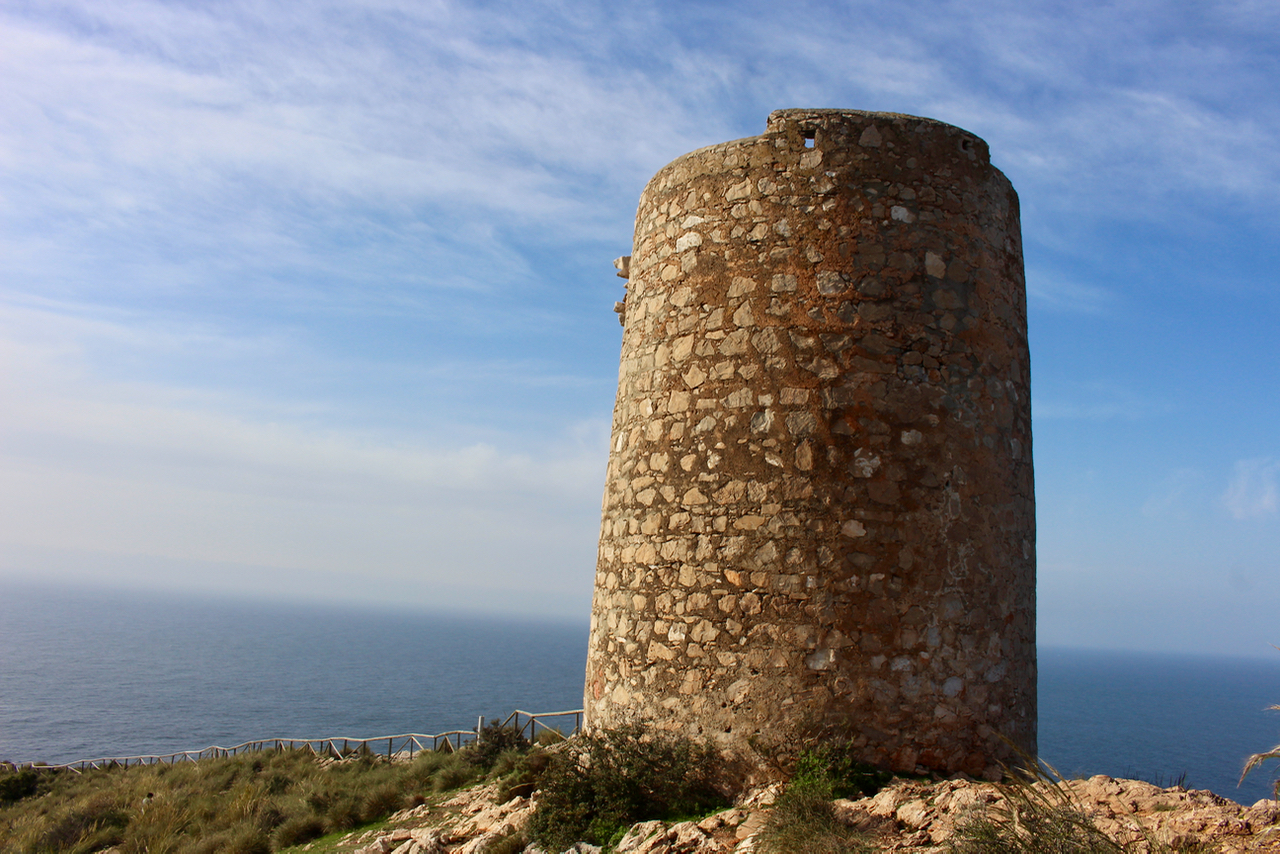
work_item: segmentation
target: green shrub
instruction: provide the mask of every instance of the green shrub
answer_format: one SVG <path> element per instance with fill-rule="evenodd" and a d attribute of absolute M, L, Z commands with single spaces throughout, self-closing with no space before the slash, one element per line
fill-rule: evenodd
<path fill-rule="evenodd" d="M 893 775 L 855 758 L 854 750 L 847 741 L 833 740 L 807 748 L 798 757 L 790 788 L 812 788 L 828 800 L 836 798 L 849 798 L 853 799 L 874 795 L 890 781 Z"/>
<path fill-rule="evenodd" d="M 268 775 L 264 781 L 265 791 L 269 794 L 285 794 L 293 785 L 293 780 L 287 775 L 279 771 L 274 771 Z"/>
<path fill-rule="evenodd" d="M 39 787 L 39 774 L 30 768 L 14 771 L 0 771 L 0 802 L 7 802 L 16 801 L 35 794 Z"/>
<path fill-rule="evenodd" d="M 422 784 L 429 784 L 436 771 L 442 766 L 455 760 L 453 754 L 443 751 L 424 751 L 419 753 L 408 767 L 410 773 L 416 781 Z"/>
<path fill-rule="evenodd" d="M 256 802 L 250 812 L 252 819 L 252 825 L 268 834 L 286 820 L 286 814 L 274 800 L 263 799 Z"/>
<path fill-rule="evenodd" d="M 605 845 L 620 829 L 642 820 L 656 819 L 669 820 L 695 817 L 728 804 L 717 788 L 720 761 L 712 748 L 683 739 L 658 735 L 644 735 L 637 727 L 583 735 L 569 748 L 553 754 L 541 776 L 538 805 L 529 823 L 529 836 L 544 848 L 562 850 L 578 841 Z"/>
<path fill-rule="evenodd" d="M 526 755 L 528 751 L 513 749 L 500 754 L 495 760 L 489 771 L 490 777 L 503 778 L 514 772 Z"/>
<path fill-rule="evenodd" d="M 788 854 L 801 851 L 817 854 L 848 854 L 873 850 L 859 833 L 837 821 L 832 801 L 836 798 L 853 798 L 873 795 L 892 779 L 892 775 L 856 759 L 852 747 L 845 741 L 836 739 L 804 749 L 797 758 L 793 775 L 786 789 L 776 802 L 758 838 L 759 851 L 763 854 Z"/>
<path fill-rule="evenodd" d="M 514 750 L 524 752 L 529 749 L 530 743 L 519 729 L 513 726 L 504 726 L 496 719 L 480 729 L 476 739 L 465 746 L 459 753 L 472 765 L 484 772 L 490 770 L 501 755 Z"/>
<path fill-rule="evenodd" d="M 519 757 L 513 768 L 500 779 L 500 786 L 496 796 L 497 803 L 504 803 L 516 797 L 527 797 L 532 794 L 552 760 L 552 754 L 542 750 L 534 750 Z"/>

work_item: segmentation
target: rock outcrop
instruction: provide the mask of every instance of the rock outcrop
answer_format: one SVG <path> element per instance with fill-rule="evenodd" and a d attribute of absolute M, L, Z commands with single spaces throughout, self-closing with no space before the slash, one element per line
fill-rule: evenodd
<path fill-rule="evenodd" d="M 1086 780 L 1066 781 L 1053 792 L 1048 783 L 1038 783 L 1032 790 L 1053 802 L 1069 802 L 1089 816 L 1097 828 L 1119 842 L 1133 842 L 1137 850 L 1211 851 L 1226 854 L 1280 852 L 1280 802 L 1265 800 L 1246 807 L 1207 791 L 1160 787 L 1141 781 L 1095 776 Z M 878 850 L 919 854 L 941 854 L 963 823 L 983 814 L 998 816 L 1008 806 L 1009 788 L 965 779 L 926 782 L 898 779 L 873 797 L 833 802 L 838 821 L 861 831 Z M 493 785 L 467 790 L 438 806 L 423 806 L 401 812 L 390 820 L 396 829 L 349 835 L 342 850 L 360 854 L 479 854 L 524 828 L 535 806 L 528 798 L 516 798 L 500 805 L 492 802 L 498 790 Z M 753 791 L 736 806 L 696 821 L 675 822 L 648 821 L 633 825 L 617 847 L 618 854 L 754 854 L 779 786 Z M 598 852 L 598 847 L 581 843 L 569 851 Z M 527 847 L 524 854 L 564 854 Z"/>

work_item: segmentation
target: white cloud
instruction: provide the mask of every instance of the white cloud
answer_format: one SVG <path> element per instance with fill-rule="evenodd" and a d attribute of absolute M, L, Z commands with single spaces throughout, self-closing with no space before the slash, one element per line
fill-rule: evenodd
<path fill-rule="evenodd" d="M 1068 383 L 1046 400 L 1041 396 L 1043 392 L 1034 393 L 1032 409 L 1036 420 L 1079 419 L 1104 421 L 1116 419 L 1125 420 L 1136 420 L 1164 410 L 1164 406 L 1141 396 L 1129 389 L 1111 382 L 1095 381 Z"/>
<path fill-rule="evenodd" d="M 1280 509 L 1280 488 L 1277 483 L 1280 478 L 1280 460 L 1266 457 L 1236 461 L 1234 474 L 1226 491 L 1222 496 L 1223 503 L 1234 518 L 1241 520 L 1275 515 Z"/>
<path fill-rule="evenodd" d="M 346 586 L 408 583 L 414 590 L 449 590 L 456 604 L 483 588 L 538 589 L 540 600 L 567 612 L 589 592 L 608 429 L 604 423 L 567 425 L 571 430 L 553 442 L 478 441 L 459 429 L 424 436 L 345 429 L 320 423 L 282 402 L 255 417 L 244 413 L 263 408 L 260 402 L 200 389 L 104 378 L 83 358 L 103 338 L 137 336 L 139 330 L 96 319 L 69 319 L 53 312 L 5 310 L 9 334 L 0 341 L 0 396 L 7 414 L 0 427 L 0 542 L 42 563 L 20 568 L 30 576 L 68 562 L 56 555 L 70 551 L 113 566 L 126 558 L 157 567 L 155 583 L 169 583 L 164 566 L 210 566 L 228 582 L 260 569 L 286 573 L 293 580 L 346 578 Z M 261 348 L 271 343 L 221 341 L 212 331 L 175 332 L 155 340 L 129 342 L 134 348 L 180 352 L 194 343 L 212 349 Z M 58 336 L 31 340 L 38 325 L 62 327 Z"/>
<path fill-rule="evenodd" d="M 1070 313 L 1099 314 L 1111 308 L 1116 300 L 1116 295 L 1106 288 L 1071 280 L 1053 271 L 1041 269 L 1029 269 L 1026 274 L 1026 283 L 1028 299 L 1048 309 Z"/>
<path fill-rule="evenodd" d="M 788 26 L 766 13 L 740 15 L 728 26 L 741 28 L 771 69 L 786 69 L 773 86 L 782 97 L 815 96 L 824 104 L 913 112 L 957 124 L 986 138 L 995 160 L 1024 195 L 1034 195 L 1039 210 L 1164 221 L 1172 215 L 1168 200 L 1203 191 L 1251 201 L 1275 213 L 1273 197 L 1280 184 L 1280 154 L 1272 143 L 1280 125 L 1265 68 L 1273 67 L 1267 45 L 1217 25 L 1235 14 L 1225 7 L 1204 13 L 1200 22 L 1182 22 L 1186 7 L 1174 3 L 1132 0 L 1116 4 L 1060 6 L 1032 3 L 867 5 L 847 29 L 838 22 L 811 26 L 826 13 L 806 4 L 789 6 L 785 14 L 799 24 Z M 1168 38 L 1169 31 L 1186 32 L 1187 38 Z"/>
<path fill-rule="evenodd" d="M 1178 252 L 1132 258 L 1113 223 L 1193 233 L 1200 217 L 1255 224 L 1277 219 L 1280 178 L 1273 36 L 1256 22 L 1277 13 L 1266 3 L 1215 3 L 1195 10 L 1172 0 L 1063 5 L 1044 2 L 788 4 L 743 0 L 730 15 L 708 3 L 474 2 L 167 3 L 148 0 L 54 0 L 0 9 L 0 355 L 10 366 L 5 382 L 0 526 L 33 555 L 56 547 L 231 568 L 263 567 L 360 577 L 440 577 L 465 566 L 475 580 L 589 577 L 598 516 L 605 424 L 617 339 L 552 337 L 599 323 L 614 335 L 612 257 L 625 252 L 638 191 L 656 169 L 688 149 L 761 131 L 770 109 L 811 105 L 896 110 L 932 116 L 981 134 L 1021 194 L 1028 241 L 1050 250 L 1027 277 L 1034 307 L 1082 322 L 1133 302 L 1129 288 Z M 1112 384 L 1037 385 L 1036 419 L 1146 419 L 1173 395 L 1157 378 L 1141 394 Z M 1223 500 L 1233 513 L 1274 514 L 1274 469 L 1241 472 Z M 1105 259 L 1106 284 L 1050 263 L 1090 253 Z M 1187 493 L 1172 482 L 1143 509 L 1175 517 Z M 597 403 L 549 392 L 595 385 Z M 1123 476 L 1123 466 L 1095 460 L 1100 481 Z M 1047 317 L 1042 340 L 1067 340 Z M 1177 355 L 1151 360 L 1176 375 Z M 580 258 L 600 258 L 598 283 Z"/>
<path fill-rule="evenodd" d="M 247 179 L 329 204 L 357 199 L 379 205 L 426 200 L 542 217 L 581 207 L 570 191 L 583 176 L 638 179 L 635 154 L 657 133 L 676 146 L 687 132 L 681 105 L 629 70 L 599 66 L 572 52 L 544 52 L 514 43 L 493 45 L 489 16 L 461 7 L 451 10 L 447 29 L 438 25 L 439 12 L 401 11 L 393 19 L 365 20 L 366 31 L 347 32 L 343 21 L 267 7 L 261 22 L 230 13 L 215 22 L 206 11 L 137 4 L 122 9 L 96 5 L 82 10 L 106 35 L 52 29 L 50 23 L 0 18 L 0 39 L 20 47 L 0 62 L 0 75 L 10 83 L 6 106 L 15 136 L 10 142 L 8 165 L 37 174 L 54 159 L 68 169 L 66 191 L 75 194 L 97 184 L 102 204 L 128 210 L 159 202 L 135 192 L 214 194 Z M 400 26 L 399 40 L 379 39 L 379 27 Z M 318 43 L 305 47 L 292 39 L 305 37 Z M 123 184 L 134 192 L 111 192 Z"/>
<path fill-rule="evenodd" d="M 1189 512 L 1187 501 L 1196 494 L 1196 487 L 1201 479 L 1200 473 L 1194 469 L 1183 468 L 1174 471 L 1163 479 L 1141 507 L 1141 514 L 1150 519 L 1172 518 L 1179 519 L 1188 517 Z"/>

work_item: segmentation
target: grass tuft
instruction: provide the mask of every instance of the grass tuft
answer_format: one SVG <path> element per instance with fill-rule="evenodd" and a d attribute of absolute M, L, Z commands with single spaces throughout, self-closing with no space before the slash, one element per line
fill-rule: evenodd
<path fill-rule="evenodd" d="M 1241 783 L 1248 774 L 1268 760 L 1280 760 L 1280 744 L 1267 751 L 1252 755 L 1247 759 L 1240 778 Z M 1280 800 L 1280 776 L 1275 781 L 1273 787 L 1273 795 L 1275 799 Z M 1268 706 L 1268 710 L 1280 711 L 1280 705 Z M 1275 648 L 1280 649 L 1280 645 Z"/>
<path fill-rule="evenodd" d="M 316 815 L 297 815 L 283 822 L 273 835 L 273 843 L 276 850 L 306 843 L 325 835 L 325 825 Z"/>
<path fill-rule="evenodd" d="M 1027 763 L 1029 767 L 1013 774 L 999 788 L 1004 799 L 999 805 L 982 807 L 962 821 L 946 847 L 950 854 L 1166 854 L 1174 849 L 1157 841 L 1144 831 L 1136 830 L 1126 838 L 1118 838 L 1102 830 L 1062 777 L 1050 766 L 1032 761 Z"/>
<path fill-rule="evenodd" d="M 837 820 L 831 798 L 815 787 L 790 786 L 775 802 L 766 825 L 757 837 L 757 850 L 763 854 L 792 854 L 797 851 L 812 854 L 859 854 L 876 850 L 861 834 Z"/>
<path fill-rule="evenodd" d="M 834 798 L 856 798 L 875 794 L 892 779 L 892 775 L 856 760 L 852 748 L 844 741 L 829 741 L 804 749 L 797 759 L 794 774 L 786 789 L 775 803 L 757 840 L 758 850 L 763 854 L 788 854 L 801 851 L 817 854 L 856 854 L 875 850 L 861 833 L 838 822 L 832 802 Z"/>

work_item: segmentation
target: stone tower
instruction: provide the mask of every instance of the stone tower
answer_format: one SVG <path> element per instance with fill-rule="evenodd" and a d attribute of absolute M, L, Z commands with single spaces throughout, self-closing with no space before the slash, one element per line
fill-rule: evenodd
<path fill-rule="evenodd" d="M 620 374 L 603 511 L 585 691 L 588 728 L 638 723 L 708 739 L 741 756 L 810 733 L 840 734 L 852 740 L 864 759 L 884 767 L 993 775 L 1015 746 L 1033 755 L 1036 749 L 1035 536 L 1027 332 L 1018 199 L 979 137 L 937 121 L 896 114 L 838 110 L 781 110 L 770 115 L 764 135 L 704 148 L 672 161 L 649 182 L 639 201 L 632 256 L 618 263 L 627 282 Z"/>

